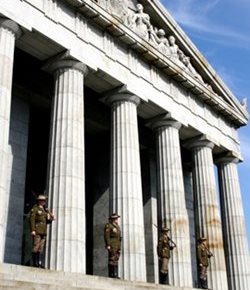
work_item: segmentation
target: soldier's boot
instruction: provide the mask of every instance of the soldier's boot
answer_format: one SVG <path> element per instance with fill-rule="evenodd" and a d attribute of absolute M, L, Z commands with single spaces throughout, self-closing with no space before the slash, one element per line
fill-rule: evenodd
<path fill-rule="evenodd" d="M 206 279 L 202 279 L 201 282 L 201 288 L 204 289 L 208 289 L 208 283 Z"/>
<path fill-rule="evenodd" d="M 204 289 L 204 280 L 202 279 L 200 279 L 199 288 Z"/>
<path fill-rule="evenodd" d="M 32 252 L 33 267 L 39 267 L 39 263 L 38 256 L 37 254 L 39 253 L 36 253 Z"/>
<path fill-rule="evenodd" d="M 168 274 L 164 273 L 161 273 L 160 271 L 160 284 L 167 285 L 168 283 Z"/>
<path fill-rule="evenodd" d="M 37 253 L 38 259 L 37 257 L 38 261 L 38 266 L 39 268 L 43 268 L 44 270 L 45 266 L 43 264 L 42 254 L 39 252 Z"/>
<path fill-rule="evenodd" d="M 109 277 L 114 278 L 114 266 L 112 265 L 108 265 L 108 275 Z"/>
<path fill-rule="evenodd" d="M 114 266 L 114 278 L 119 279 L 121 278 L 119 277 L 118 276 L 118 266 Z"/>
<path fill-rule="evenodd" d="M 165 283 L 168 285 L 170 285 L 169 281 L 169 277 L 168 272 L 165 276 Z"/>
<path fill-rule="evenodd" d="M 203 289 L 209 289 L 208 286 L 208 281 L 206 280 L 204 280 L 204 286 L 205 288 Z"/>

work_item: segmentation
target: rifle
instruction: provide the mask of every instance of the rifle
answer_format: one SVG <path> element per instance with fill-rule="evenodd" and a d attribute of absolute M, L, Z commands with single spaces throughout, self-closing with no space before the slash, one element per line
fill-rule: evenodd
<path fill-rule="evenodd" d="M 208 256 L 213 257 L 214 256 L 212 252 L 210 251 L 208 247 L 205 247 L 205 248 L 207 252 Z"/>
<path fill-rule="evenodd" d="M 47 220 L 52 222 L 53 221 L 55 220 L 55 217 L 51 210 L 47 208 L 44 206 L 44 209 L 47 214 Z"/>
<path fill-rule="evenodd" d="M 172 244 L 173 249 L 175 247 L 177 247 L 176 243 L 168 236 L 168 239 Z M 157 228 L 159 227 L 155 224 L 152 224 Z M 170 246 L 170 245 L 169 244 L 169 246 Z"/>
<path fill-rule="evenodd" d="M 172 245 L 172 247 L 177 247 L 176 243 L 169 237 L 168 238 L 168 239 Z"/>

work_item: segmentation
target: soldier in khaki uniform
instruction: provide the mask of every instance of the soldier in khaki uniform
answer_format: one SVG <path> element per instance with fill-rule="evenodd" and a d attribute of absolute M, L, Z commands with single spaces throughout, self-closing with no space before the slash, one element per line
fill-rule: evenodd
<path fill-rule="evenodd" d="M 119 279 L 118 274 L 118 261 L 120 256 L 121 244 L 121 232 L 120 228 L 118 224 L 118 218 L 120 218 L 119 214 L 114 213 L 110 216 L 109 221 L 110 222 L 105 225 L 104 233 L 104 237 L 106 248 L 108 251 L 108 255 L 109 259 L 108 261 L 109 277 L 115 278 Z"/>
<path fill-rule="evenodd" d="M 207 241 L 208 240 L 204 237 L 202 237 L 198 239 L 197 248 L 197 259 L 199 271 L 199 277 L 200 287 L 203 289 L 208 289 L 207 274 L 207 268 L 209 264 L 209 258 L 210 258 L 214 255 L 209 251 Z"/>
<path fill-rule="evenodd" d="M 33 239 L 32 257 L 33 261 L 33 266 L 43 268 L 45 267 L 42 264 L 41 256 L 43 253 L 47 232 L 47 224 L 51 223 L 55 218 L 53 214 L 46 208 L 45 207 L 46 201 L 47 199 L 45 195 L 39 195 L 37 198 L 37 204 L 32 207 L 30 214 L 30 219 L 31 235 Z"/>
<path fill-rule="evenodd" d="M 170 230 L 167 228 L 162 228 L 162 232 L 159 239 L 157 249 L 158 256 L 160 260 L 160 284 L 168 284 L 168 265 L 170 257 L 170 251 L 174 249 L 176 246 L 176 244 L 169 238 L 168 233 Z"/>

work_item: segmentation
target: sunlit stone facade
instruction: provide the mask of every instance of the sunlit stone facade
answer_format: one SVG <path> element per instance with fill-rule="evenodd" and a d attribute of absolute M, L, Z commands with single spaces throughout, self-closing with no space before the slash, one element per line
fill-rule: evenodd
<path fill-rule="evenodd" d="M 58 217 L 49 230 L 46 254 L 46 265 L 52 270 L 100 276 L 107 276 L 107 254 L 104 248 L 103 228 L 111 212 L 118 212 L 121 216 L 120 223 L 122 231 L 122 250 L 119 270 L 121 278 L 132 281 L 158 283 L 158 262 L 156 246 L 161 227 L 170 227 L 172 239 L 177 243 L 177 248 L 173 251 L 169 266 L 169 279 L 172 287 L 197 287 L 196 239 L 203 234 L 208 238 L 210 249 L 214 254 L 209 269 L 209 286 L 215 290 L 247 290 L 249 283 L 249 256 L 242 203 L 236 165 L 241 159 L 237 129 L 247 124 L 248 114 L 192 43 L 178 26 L 159 1 L 23 0 L 13 0 L 0 2 L 0 198 L 2 209 L 0 216 L 0 262 L 21 265 L 29 265 L 29 230 L 25 217 L 35 200 L 34 192 L 46 191 L 49 198 L 49 205 Z M 219 192 L 215 189 L 218 181 Z"/>

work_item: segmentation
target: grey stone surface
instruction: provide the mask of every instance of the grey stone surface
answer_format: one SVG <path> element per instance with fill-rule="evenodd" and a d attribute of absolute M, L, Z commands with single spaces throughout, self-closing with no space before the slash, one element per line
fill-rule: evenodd
<path fill-rule="evenodd" d="M 141 160 L 143 188 L 144 214 L 145 231 L 146 253 L 146 258 L 147 282 L 153 282 L 158 283 L 159 277 L 159 260 L 157 254 L 158 232 L 157 195 L 157 184 L 156 167 L 155 152 L 151 150 L 142 150 L 147 152 L 141 152 Z"/>
<path fill-rule="evenodd" d="M 130 280 L 141 281 L 146 281 L 146 265 L 144 225 L 142 191 L 139 143 L 138 134 L 137 111 L 137 106 L 139 103 L 139 98 L 127 93 L 117 93 L 111 95 L 108 100 L 111 104 L 112 115 L 111 126 L 112 141 L 111 142 L 111 212 L 117 212 L 121 217 L 120 221 L 122 233 L 122 252 L 120 264 L 120 274 L 122 278 Z"/>
<path fill-rule="evenodd" d="M 93 189 L 91 193 L 94 197 L 93 214 L 93 274 L 100 276 L 108 276 L 108 254 L 105 248 L 104 235 L 104 227 L 108 220 L 109 214 L 110 180 L 110 166 L 110 153 L 109 155 L 110 148 L 104 145 L 104 143 L 102 140 L 102 146 L 97 146 L 103 148 L 95 148 L 95 169 L 93 173 Z"/>
<path fill-rule="evenodd" d="M 219 181 L 220 189 L 222 219 L 227 268 L 229 286 L 231 290 L 245 290 L 249 289 L 250 281 L 250 274 L 249 253 L 248 246 L 245 223 L 242 201 L 238 176 L 237 167 L 238 158 L 232 157 L 225 157 L 218 160 Z"/>
<path fill-rule="evenodd" d="M 90 21 L 86 21 L 83 11 L 78 11 L 77 16 L 74 12 L 73 8 L 62 1 L 59 2 L 52 8 L 56 10 L 54 18 L 46 16 L 45 10 L 48 3 L 38 0 L 30 6 L 31 1 L 24 1 L 14 0 L 4 4 L 4 10 L 7 15 L 16 12 L 15 18 L 26 27 L 34 29 L 51 41 L 58 43 L 65 48 L 70 49 L 72 56 L 85 63 L 95 70 L 98 68 L 106 74 L 121 83 L 127 84 L 131 91 L 146 101 L 150 100 L 158 106 L 165 108 L 172 113 L 176 115 L 175 118 L 182 123 L 191 126 L 204 134 L 209 134 L 216 137 L 219 144 L 232 151 L 239 152 L 239 144 L 235 133 L 236 129 L 232 125 L 230 121 L 220 114 L 224 111 L 232 112 L 232 107 L 228 104 L 227 99 L 232 97 L 231 105 L 237 110 L 241 107 L 236 104 L 235 100 L 230 92 L 224 91 L 225 96 L 221 97 L 214 95 L 218 104 L 212 110 L 211 106 L 205 105 L 203 101 L 199 99 L 199 115 L 192 108 L 185 100 L 192 98 L 194 103 L 198 98 L 196 95 L 184 88 L 181 94 L 174 93 L 168 94 L 169 88 L 167 83 L 164 84 L 165 90 L 155 86 L 155 79 L 161 80 L 167 77 L 158 67 L 159 75 L 151 72 L 156 69 L 153 65 L 149 67 L 140 57 L 136 59 L 136 63 L 131 66 L 128 65 L 132 52 L 131 48 L 125 46 L 113 36 L 114 41 L 105 40 L 107 33 L 103 33 Z M 25 44 L 26 37 L 21 46 L 24 50 L 39 58 L 44 59 L 57 53 L 52 51 L 53 45 L 46 46 L 46 44 L 39 41 L 40 47 L 35 48 Z M 218 118 L 207 118 L 205 111 L 213 112 L 215 108 L 225 108 L 218 113 Z M 27 35 L 27 40 L 29 44 L 33 35 Z M 244 119 L 240 112 L 236 117 L 242 120 Z M 220 123 L 218 127 L 213 124 L 216 119 Z M 97 13 L 103 12 L 103 9 L 97 7 Z M 178 101 L 178 96 L 181 96 L 182 101 Z M 15 5 L 21 8 L 16 11 Z M 150 3 L 149 5 L 157 6 L 157 4 Z M 96 7 L 93 1 L 91 6 Z M 184 43 L 188 38 L 183 38 Z M 129 30 L 126 30 L 126 34 L 129 34 Z M 207 65 L 205 69 L 211 69 Z M 150 79 L 144 77 L 150 75 Z M 196 60 L 198 56 L 193 56 Z M 140 89 L 145 87 L 145 91 Z M 138 39 L 139 44 L 142 40 Z M 204 90 L 204 87 L 198 89 Z M 42 24 L 46 21 L 46 25 Z M 174 28 L 178 31 L 178 27 Z M 187 43 L 191 46 L 191 42 Z M 114 43 L 116 43 L 114 51 Z M 131 76 L 131 68 L 133 72 Z"/>
<path fill-rule="evenodd" d="M 193 287 L 198 286 L 197 271 L 196 248 L 196 236 L 195 219 L 194 215 L 195 209 L 194 199 L 193 192 L 193 188 L 192 173 L 189 168 L 184 167 L 183 170 L 184 185 L 185 191 L 185 195 L 187 211 L 188 216 L 189 220 L 190 245 L 191 260 L 192 266 L 192 275 Z"/>
<path fill-rule="evenodd" d="M 9 136 L 10 110 L 11 106 L 11 95 L 12 83 L 13 65 L 15 40 L 20 34 L 20 29 L 16 23 L 8 19 L 4 18 L 0 18 L 0 130 L 1 134 L 0 143 L 0 198 L 2 206 L 2 212 L 0 216 L 0 262 L 3 262 L 4 254 L 5 236 L 8 211 L 7 213 L 9 194 L 7 191 L 7 180 L 9 180 L 8 172 L 7 168 L 9 167 L 9 146 L 8 148 Z"/>
<path fill-rule="evenodd" d="M 51 130 L 52 130 L 50 143 L 49 180 L 48 190 L 50 206 L 54 211 L 57 220 L 54 223 L 51 228 L 50 242 L 47 260 L 51 269 L 85 273 L 86 246 L 85 221 L 86 216 L 85 209 L 85 187 L 84 146 L 84 95 L 83 93 L 85 66 L 77 61 L 61 59 L 51 63 L 49 68 L 53 70 L 55 75 L 55 90 Z"/>
<path fill-rule="evenodd" d="M 27 103 L 22 100 L 13 97 L 11 110 L 10 129 L 10 134 L 9 139 L 12 157 L 11 176 L 11 180 L 9 190 L 9 195 L 6 238 L 5 251 L 5 255 L 4 262 L 10 263 L 21 264 L 22 250 L 23 220 L 23 214 L 25 190 L 26 172 L 27 151 L 28 141 L 29 117 L 29 107 Z"/>
<path fill-rule="evenodd" d="M 12 20 L 0 20 L 0 130 L 3 138 L 0 139 L 0 163 L 4 169 L 0 168 L 0 201 L 4 210 L 0 212 L 0 263 L 3 250 L 8 207 L 11 220 L 10 226 L 14 227 L 20 237 L 21 222 L 15 227 L 14 209 L 19 203 L 18 216 L 21 216 L 25 175 L 22 169 L 26 161 L 27 137 L 24 133 L 28 125 L 23 123 L 22 114 L 13 105 L 13 119 L 10 136 L 9 131 L 13 57 L 15 45 L 35 62 L 41 63 L 67 50 L 67 55 L 73 58 L 62 61 L 64 69 L 59 68 L 58 63 L 49 69 L 57 69 L 56 82 L 57 87 L 52 124 L 52 143 L 51 150 L 49 184 L 50 205 L 55 209 L 58 220 L 52 226 L 52 245 L 47 253 L 53 268 L 85 273 L 85 219 L 91 217 L 86 215 L 84 200 L 85 191 L 84 162 L 84 116 L 78 116 L 78 110 L 83 112 L 83 91 L 84 87 L 94 91 L 99 101 L 106 92 L 125 84 L 132 97 L 115 102 L 112 113 L 115 120 L 113 132 L 117 133 L 112 145 L 112 155 L 118 157 L 112 164 L 112 198 L 107 183 L 108 167 L 102 166 L 102 173 L 98 175 L 93 212 L 93 235 L 98 235 L 93 244 L 94 257 L 93 272 L 99 275 L 106 275 L 106 253 L 103 248 L 102 233 L 103 226 L 109 213 L 117 209 L 122 216 L 121 222 L 125 239 L 121 264 L 121 275 L 130 280 L 144 280 L 157 281 L 158 268 L 155 247 L 157 235 L 157 221 L 154 174 L 152 164 L 150 177 L 152 182 L 150 199 L 143 205 L 142 198 L 139 147 L 138 137 L 137 116 L 142 123 L 167 111 L 183 125 L 178 136 L 173 131 L 167 139 L 174 140 L 174 146 L 168 148 L 175 157 L 176 144 L 183 140 L 202 134 L 213 137 L 216 144 L 215 151 L 220 153 L 226 150 L 231 150 L 240 158 L 239 140 L 236 127 L 246 124 L 248 115 L 246 110 L 242 107 L 174 21 L 157 1 L 147 1 L 147 11 L 142 11 L 136 0 L 118 1 L 102 1 L 109 14 L 93 0 L 67 0 L 63 1 L 39 0 L 13 0 L 0 2 L 0 14 L 4 15 Z M 176 186 L 176 195 L 181 202 L 171 202 L 171 207 L 177 205 L 177 212 L 186 204 L 187 212 L 181 212 L 181 218 L 189 219 L 189 234 L 182 240 L 177 230 L 173 230 L 173 238 L 178 240 L 178 245 L 190 236 L 192 257 L 194 254 L 194 228 L 193 218 L 194 202 L 189 191 L 193 178 L 202 186 L 198 197 L 205 197 L 205 205 L 201 202 L 200 216 L 206 218 L 205 223 L 199 219 L 200 230 L 198 234 L 208 234 L 216 256 L 211 265 L 214 289 L 227 289 L 221 235 L 212 168 L 212 152 L 206 148 L 194 153 L 199 161 L 195 176 L 187 176 L 185 181 L 186 201 L 184 201 L 183 181 L 180 182 L 181 164 L 178 153 L 178 166 L 177 175 L 165 178 Z M 160 19 L 161 25 L 166 25 L 175 37 L 168 46 L 166 37 L 155 30 L 155 47 L 149 45 L 138 35 L 148 36 L 146 13 L 156 23 Z M 196 267 L 195 258 L 184 267 L 183 260 L 187 261 L 186 257 L 179 255 L 179 248 L 171 262 L 183 264 L 174 270 L 178 275 L 189 272 L 192 262 L 193 283 L 195 284 Z M 186 67 L 179 67 L 177 55 L 180 43 L 186 55 L 191 56 L 197 71 L 186 61 Z M 9 248 L 13 248 L 15 235 L 8 235 L 8 259 L 19 261 L 20 247 L 11 253 Z M 133 21 L 127 25 L 130 29 L 121 23 L 118 14 L 123 13 L 129 3 Z M 198 77 L 199 73 L 216 88 L 217 94 Z M 5 196 L 11 190 L 15 198 L 9 206 Z M 84 79 L 80 70 L 84 69 L 87 64 L 91 73 Z M 21 39 L 15 44 L 15 36 L 20 35 L 20 30 L 13 20 L 21 26 L 23 34 Z M 39 100 L 36 94 L 32 95 L 23 106 L 27 106 L 30 98 L 38 104 Z M 237 217 L 232 225 L 241 224 L 242 216 Z M 165 57 L 162 52 L 171 50 L 170 57 Z M 136 100 L 139 96 L 141 100 L 140 106 L 136 108 Z M 240 235 L 236 234 L 232 241 L 233 245 Z M 17 277 L 23 276 L 20 268 L 17 272 Z M 12 287 L 22 287 L 13 281 Z M 133 289 L 132 283 L 123 287 Z M 184 246 L 184 254 L 188 253 L 188 247 Z M 155 286 L 143 284 L 146 289 Z M 148 251 L 145 254 L 145 238 Z M 184 276 L 190 282 L 190 274 Z M 178 220 L 178 216 L 174 211 L 173 216 Z M 11 181 L 16 185 L 11 188 Z M 171 186 L 164 186 L 170 191 Z M 205 195 L 208 190 L 212 195 Z"/>
<path fill-rule="evenodd" d="M 177 287 L 141 282 L 121 280 L 95 276 L 85 275 L 78 273 L 67 273 L 59 271 L 44 270 L 7 264 L 0 264 L 0 289 L 31 289 L 35 290 L 52 289 L 64 289 L 71 290 L 75 289 L 84 290 L 108 290 L 112 289 L 121 290 L 159 290 L 163 289 L 170 290 L 191 290 L 195 288 L 183 287 Z"/>
<path fill-rule="evenodd" d="M 160 225 L 158 226 L 169 228 L 171 236 L 177 245 L 171 253 L 172 257 L 170 260 L 169 273 L 169 281 L 171 285 L 178 286 L 186 286 L 191 287 L 192 283 L 190 247 L 190 242 L 189 223 L 186 206 L 181 156 L 180 151 L 179 131 L 181 124 L 167 117 L 164 117 L 156 121 L 152 126 L 156 130 L 157 146 L 157 154 L 158 190 Z"/>
<path fill-rule="evenodd" d="M 193 160 L 193 176 L 194 188 L 196 223 L 196 238 L 205 236 L 208 240 L 209 247 L 214 256 L 210 260 L 210 265 L 208 271 L 208 279 L 209 287 L 215 290 L 228 289 L 227 277 L 224 248 L 222 234 L 222 228 L 218 204 L 216 194 L 216 186 L 212 153 L 213 143 L 201 137 L 194 140 L 188 145 L 192 148 Z"/>

